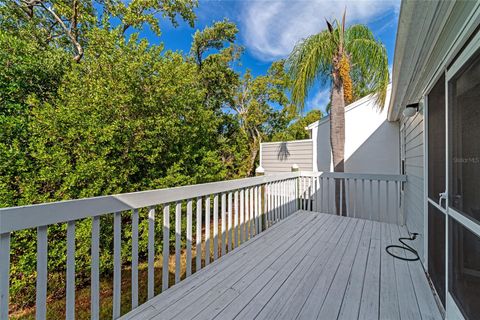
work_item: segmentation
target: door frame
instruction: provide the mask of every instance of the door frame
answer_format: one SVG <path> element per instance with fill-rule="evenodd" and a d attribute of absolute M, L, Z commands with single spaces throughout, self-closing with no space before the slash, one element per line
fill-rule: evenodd
<path fill-rule="evenodd" d="M 450 67 L 446 70 L 445 77 L 445 98 L 446 104 L 445 108 L 446 132 L 446 143 L 445 147 L 446 151 L 446 170 L 445 174 L 447 199 L 446 204 L 446 221 L 445 225 L 446 229 L 445 260 L 446 286 L 445 290 L 446 294 L 446 313 L 447 319 L 464 319 L 463 315 L 449 291 L 449 254 L 450 240 L 449 229 L 450 217 L 458 223 L 469 230 L 480 238 L 480 225 L 462 214 L 450 206 L 450 181 L 450 149 L 449 140 L 451 128 L 450 123 L 450 101 L 449 86 L 450 82 L 471 58 L 480 51 L 480 32 L 477 32 Z"/>
<path fill-rule="evenodd" d="M 423 126 L 424 132 L 424 196 L 424 264 L 425 270 L 428 270 L 428 205 L 430 204 L 445 215 L 445 307 L 445 311 L 446 319 L 465 319 L 449 290 L 449 219 L 452 218 L 480 238 L 480 225 L 449 206 L 448 198 L 450 185 L 449 182 L 449 137 L 450 133 L 449 122 L 449 82 L 474 55 L 480 51 L 480 31 L 477 31 L 468 44 L 460 52 L 454 61 L 452 57 L 444 62 L 444 65 L 439 67 L 434 77 L 429 81 L 428 85 L 423 92 L 421 99 L 424 105 L 424 122 Z M 428 116 L 429 110 L 428 95 L 442 75 L 445 75 L 445 146 L 445 190 L 447 197 L 444 208 L 436 202 L 428 198 L 428 171 L 429 167 L 428 162 L 429 158 L 428 149 Z M 451 64 L 447 70 L 447 61 L 450 60 Z M 451 51 L 456 46 L 452 45 Z"/>

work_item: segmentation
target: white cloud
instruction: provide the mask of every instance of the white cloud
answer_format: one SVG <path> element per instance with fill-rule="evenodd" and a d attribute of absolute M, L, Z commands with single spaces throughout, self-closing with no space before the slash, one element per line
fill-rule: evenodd
<path fill-rule="evenodd" d="M 323 112 L 325 112 L 326 108 L 327 105 L 330 100 L 330 88 L 328 87 L 322 88 L 315 86 L 310 92 L 309 96 L 313 96 L 310 98 L 308 98 L 305 104 L 305 108 L 304 109 L 305 113 L 309 111 L 314 109 L 318 109 L 322 111 Z"/>
<path fill-rule="evenodd" d="M 257 58 L 267 61 L 272 61 L 276 59 L 286 57 L 291 51 L 296 42 L 312 34 L 318 33 L 325 28 L 325 18 L 330 19 L 341 17 L 345 8 L 347 8 L 347 23 L 367 23 L 392 10 L 398 11 L 399 5 L 399 0 L 388 0 L 382 1 L 376 0 L 352 0 L 348 1 L 342 0 L 333 1 L 317 0 L 262 0 L 244 1 L 241 16 L 242 29 L 247 47 Z"/>

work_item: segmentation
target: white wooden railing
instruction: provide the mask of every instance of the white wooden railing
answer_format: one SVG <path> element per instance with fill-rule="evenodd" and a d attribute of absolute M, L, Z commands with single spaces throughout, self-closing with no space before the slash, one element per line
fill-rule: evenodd
<path fill-rule="evenodd" d="M 162 291 L 169 288 L 170 231 L 175 231 L 175 284 L 180 281 L 182 222 L 186 218 L 186 278 L 192 274 L 192 260 L 195 260 L 195 271 L 202 269 L 202 246 L 209 249 L 213 240 L 213 256 L 209 250 L 204 250 L 204 266 L 233 250 L 243 243 L 277 222 L 298 210 L 297 184 L 300 174 L 298 172 L 173 188 L 123 194 L 27 206 L 0 209 L 0 320 L 8 319 L 9 293 L 10 252 L 11 233 L 20 230 L 36 228 L 37 244 L 36 318 L 46 319 L 47 283 L 47 227 L 52 224 L 67 223 L 66 300 L 66 319 L 75 319 L 75 232 L 76 222 L 82 219 L 92 219 L 91 238 L 91 319 L 99 319 L 99 286 L 100 216 L 111 214 L 114 218 L 113 253 L 113 318 L 119 318 L 121 310 L 121 257 L 122 213 L 128 212 L 131 216 L 132 251 L 131 256 L 131 309 L 137 307 L 139 302 L 138 289 L 138 271 L 139 209 L 148 208 L 148 300 L 154 296 L 154 268 L 155 236 L 154 229 L 159 210 L 163 210 L 163 248 Z M 194 239 L 192 233 L 192 227 L 194 207 L 196 214 L 196 234 Z M 175 210 L 174 226 L 170 220 L 170 210 Z M 210 231 L 213 223 L 213 235 Z"/>
<path fill-rule="evenodd" d="M 0 320 L 8 319 L 9 293 L 10 251 L 11 233 L 19 230 L 36 229 L 37 243 L 36 318 L 46 319 L 47 284 L 47 256 L 48 244 L 47 229 L 49 225 L 63 223 L 67 224 L 66 299 L 66 319 L 75 319 L 75 224 L 82 219 L 91 219 L 91 319 L 99 319 L 100 273 L 99 263 L 100 243 L 100 217 L 113 214 L 113 318 L 119 318 L 121 311 L 121 285 L 122 213 L 131 215 L 131 309 L 139 305 L 138 287 L 139 243 L 139 210 L 148 209 L 147 287 L 149 300 L 155 295 L 154 267 L 155 255 L 155 225 L 160 222 L 163 227 L 163 245 L 162 292 L 182 280 L 180 267 L 184 261 L 186 268 L 185 277 L 192 275 L 192 260 L 195 261 L 195 272 L 236 248 L 249 239 L 300 209 L 331 213 L 335 213 L 335 181 L 339 181 L 346 188 L 341 188 L 340 199 L 345 198 L 346 210 L 342 211 L 348 216 L 398 222 L 400 214 L 399 186 L 405 181 L 405 176 L 334 173 L 321 173 L 294 172 L 259 177 L 172 188 L 26 206 L 0 209 Z M 169 283 L 169 256 L 175 253 L 175 272 L 174 283 Z M 186 218 L 186 246 L 182 247 L 182 222 Z M 170 252 L 170 232 L 175 232 L 174 252 Z M 193 220 L 197 221 L 195 239 L 193 233 Z M 175 212 L 173 226 L 169 214 Z M 157 222 L 159 214 L 163 219 Z M 181 255 L 182 250 L 186 251 L 186 255 Z"/>
<path fill-rule="evenodd" d="M 400 175 L 370 174 L 344 173 L 327 172 L 313 173 L 308 173 L 304 172 L 299 179 L 299 187 L 300 209 L 334 214 L 339 213 L 345 216 L 367 219 L 404 225 L 404 218 L 402 208 L 401 190 L 402 184 L 406 182 L 406 176 Z M 338 185 L 338 197 L 336 200 L 336 182 Z"/>

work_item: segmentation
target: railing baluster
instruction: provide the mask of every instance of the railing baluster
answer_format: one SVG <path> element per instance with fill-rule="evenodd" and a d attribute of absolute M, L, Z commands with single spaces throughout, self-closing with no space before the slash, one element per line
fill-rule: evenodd
<path fill-rule="evenodd" d="M 245 232 L 244 213 L 245 213 L 244 206 L 245 205 L 244 200 L 244 189 L 241 189 L 240 192 L 240 244 L 244 242 L 245 240 Z"/>
<path fill-rule="evenodd" d="M 289 180 L 285 180 L 284 183 L 284 204 L 285 216 L 288 217 L 290 212 L 289 208 L 290 200 L 289 202 L 290 192 L 290 182 Z"/>
<path fill-rule="evenodd" d="M 402 225 L 403 225 L 402 217 L 400 217 L 400 213 L 399 206 L 400 208 L 399 201 L 399 192 L 398 181 L 395 181 L 395 205 L 396 211 L 395 209 L 397 219 L 396 223 Z"/>
<path fill-rule="evenodd" d="M 255 224 L 255 235 L 258 235 L 259 231 L 259 209 L 258 211 L 259 205 L 258 186 L 256 186 L 254 187 L 255 203 L 255 220 L 254 218 Z"/>
<path fill-rule="evenodd" d="M 228 252 L 232 251 L 233 242 L 232 233 L 232 228 L 233 224 L 232 217 L 232 192 L 229 192 L 228 195 L 228 228 L 227 232 L 228 236 L 227 243 L 228 241 Z"/>
<path fill-rule="evenodd" d="M 275 200 L 275 196 L 276 186 L 275 182 L 272 182 L 270 185 L 270 207 L 271 219 L 271 223 L 272 225 L 276 223 L 276 219 Z"/>
<path fill-rule="evenodd" d="M 181 279 L 181 238 L 182 230 L 181 232 L 182 225 L 181 221 L 182 209 L 182 204 L 180 201 L 176 203 L 175 218 L 175 284 L 179 283 Z"/>
<path fill-rule="evenodd" d="M 369 180 L 370 190 L 370 195 L 369 212 L 369 219 L 372 220 L 373 204 L 373 184 L 372 179 Z"/>
<path fill-rule="evenodd" d="M 361 218 L 365 218 L 365 187 L 365 179 L 362 178 L 362 189 L 361 187 L 362 193 L 362 205 L 361 214 Z"/>
<path fill-rule="evenodd" d="M 253 188 L 251 188 L 249 189 L 250 195 L 249 199 L 250 203 L 249 222 L 249 226 L 250 238 L 252 238 L 254 234 L 253 230 L 254 226 L 254 219 L 253 221 L 254 215 L 254 199 Z"/>
<path fill-rule="evenodd" d="M 238 228 L 239 220 L 239 205 L 238 200 L 239 202 L 239 197 L 238 190 L 236 190 L 234 194 L 234 247 L 237 248 L 238 246 L 238 232 L 239 226 Z"/>
<path fill-rule="evenodd" d="M 198 196 L 196 206 L 196 272 L 197 272 L 202 268 L 201 264 L 202 258 L 202 204 L 202 198 Z"/>
<path fill-rule="evenodd" d="M 213 240 L 214 254 L 214 260 L 217 260 L 218 258 L 218 194 L 215 194 L 214 197 L 214 236 Z"/>
<path fill-rule="evenodd" d="M 148 210 L 148 286 L 147 290 L 148 292 L 147 298 L 150 299 L 154 297 L 154 269 L 155 247 L 155 208 L 151 206 Z"/>
<path fill-rule="evenodd" d="M 300 199 L 301 209 L 304 210 L 306 209 L 305 206 L 304 192 L 305 186 L 304 187 L 305 181 L 304 177 L 300 177 Z"/>
<path fill-rule="evenodd" d="M 320 177 L 320 185 L 319 189 L 320 197 L 320 212 L 324 212 L 324 181 L 323 177 Z"/>
<path fill-rule="evenodd" d="M 193 208 L 192 210 L 193 204 L 193 200 L 189 199 L 187 203 L 187 221 L 186 236 L 187 240 L 186 247 L 186 277 L 190 276 L 192 272 L 192 222 Z"/>
<path fill-rule="evenodd" d="M 249 198 L 249 193 L 248 188 L 245 188 L 245 241 L 248 241 L 250 238 L 250 212 L 249 208 L 250 208 L 249 202 L 250 196 Z"/>
<path fill-rule="evenodd" d="M 277 184 L 276 193 L 276 199 L 277 217 L 277 221 L 280 221 L 282 218 L 281 201 L 281 184 L 278 180 Z"/>
<path fill-rule="evenodd" d="M 113 294 L 113 304 L 112 315 L 113 319 L 116 319 L 120 317 L 121 299 L 121 213 L 117 211 L 114 215 L 114 263 Z"/>
<path fill-rule="evenodd" d="M 92 219 L 92 225 L 91 248 L 91 319 L 99 319 L 100 308 L 99 305 L 100 293 L 99 288 L 100 284 L 99 273 L 100 251 L 100 216 L 94 216 Z"/>
<path fill-rule="evenodd" d="M 346 216 L 349 217 L 350 215 L 350 180 L 348 177 L 345 181 L 345 191 L 346 209 Z"/>
<path fill-rule="evenodd" d="M 46 319 L 46 308 L 47 286 L 47 265 L 48 249 L 47 230 L 47 226 L 41 226 L 37 228 L 37 270 L 36 293 L 36 319 Z M 92 253 L 92 263 L 93 261 L 93 251 Z M 93 241 L 92 243 L 92 249 L 93 247 Z"/>
<path fill-rule="evenodd" d="M 339 213 L 342 217 L 343 215 L 343 179 L 339 179 L 340 181 L 340 208 Z"/>
<path fill-rule="evenodd" d="M 211 217 L 210 204 L 211 198 L 210 200 L 210 195 L 208 195 L 205 200 L 205 266 L 209 264 L 210 262 L 210 223 Z"/>
<path fill-rule="evenodd" d="M 278 202 L 279 214 L 280 220 L 282 220 L 284 215 L 283 204 L 283 185 L 281 181 L 279 181 L 278 184 Z"/>
<path fill-rule="evenodd" d="M 222 204 L 221 213 L 221 223 L 222 229 L 221 254 L 223 257 L 226 253 L 226 205 L 226 194 L 224 193 L 222 193 L 221 200 Z"/>
<path fill-rule="evenodd" d="M 271 227 L 272 225 L 273 218 L 272 217 L 272 206 L 271 202 L 272 196 L 272 185 L 270 182 L 267 186 L 266 193 L 267 191 L 267 213 L 268 211 L 267 217 L 268 223 L 268 227 Z"/>
<path fill-rule="evenodd" d="M 268 214 L 267 195 L 267 185 L 266 183 L 263 187 L 263 194 L 262 198 L 264 206 L 263 207 L 263 217 L 265 231 L 268 227 Z"/>
<path fill-rule="evenodd" d="M 75 319 L 75 226 L 76 220 L 71 221 L 67 222 L 67 259 L 66 282 L 66 319 Z"/>
<path fill-rule="evenodd" d="M 354 217 L 358 216 L 357 215 L 356 213 L 357 211 L 357 204 L 358 196 L 357 189 L 358 191 L 357 186 L 357 180 L 358 179 L 354 178 L 354 204 L 353 202 L 354 208 Z"/>
<path fill-rule="evenodd" d="M 263 232 L 262 231 L 262 221 L 263 217 L 262 208 L 262 187 L 263 186 L 259 185 L 257 190 L 258 200 L 258 224 L 257 233 Z"/>
<path fill-rule="evenodd" d="M 389 213 L 390 209 L 389 204 L 389 181 L 387 180 L 385 181 L 386 185 L 386 209 L 385 213 L 386 215 L 385 219 L 388 219 L 390 215 Z M 389 219 L 388 222 L 390 222 Z"/>
<path fill-rule="evenodd" d="M 377 217 L 378 221 L 380 221 L 384 222 L 381 218 L 381 208 L 380 201 L 381 203 L 380 192 L 380 185 L 381 181 L 379 180 L 377 180 Z"/>
<path fill-rule="evenodd" d="M 327 190 L 327 213 L 331 213 L 330 206 L 330 178 L 328 177 L 326 178 Z"/>
<path fill-rule="evenodd" d="M 10 264 L 10 233 L 2 233 L 0 236 L 0 320 L 7 320 L 9 313 L 9 286 Z"/>
<path fill-rule="evenodd" d="M 170 254 L 169 247 L 170 225 L 170 204 L 165 204 L 163 210 L 163 255 L 162 278 L 162 292 L 168 289 L 169 285 L 169 258 Z"/>
<path fill-rule="evenodd" d="M 132 213 L 132 260 L 131 283 L 131 288 L 132 306 L 132 310 L 138 306 L 138 209 L 134 209 Z"/>

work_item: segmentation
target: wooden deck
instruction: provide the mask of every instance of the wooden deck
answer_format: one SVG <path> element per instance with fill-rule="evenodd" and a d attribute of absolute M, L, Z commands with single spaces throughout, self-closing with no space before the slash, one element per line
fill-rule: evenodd
<path fill-rule="evenodd" d="M 407 230 L 396 225 L 318 213 L 299 211 L 188 278 L 125 315 L 124 319 L 361 319 L 442 319 L 420 262 L 408 262 L 392 258 L 384 251 L 387 244 L 396 243 L 400 234 L 405 235 Z"/>

